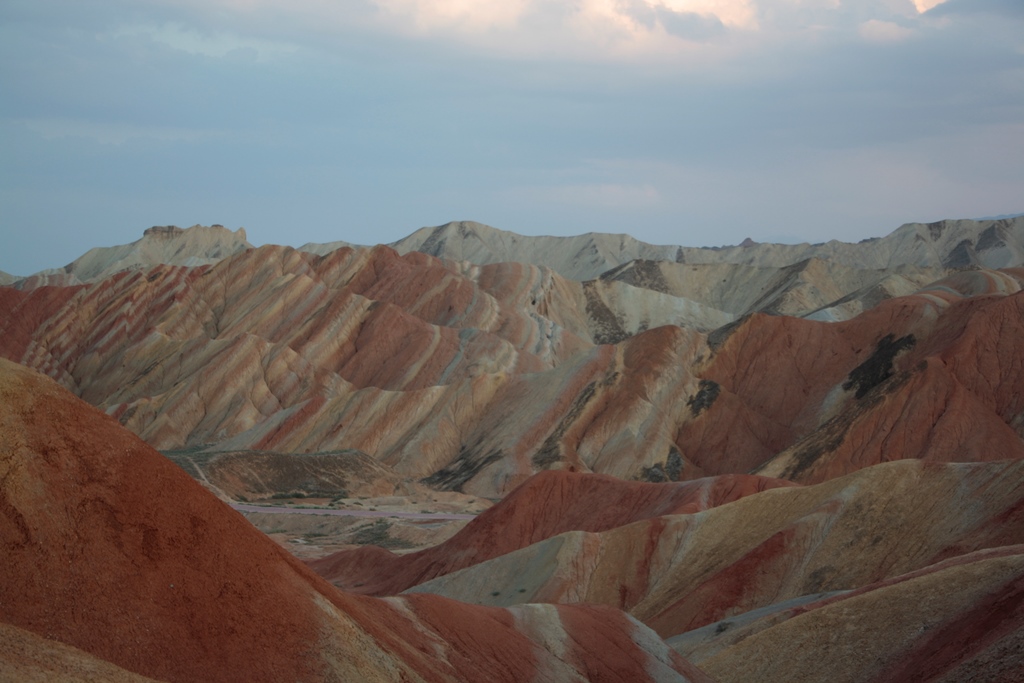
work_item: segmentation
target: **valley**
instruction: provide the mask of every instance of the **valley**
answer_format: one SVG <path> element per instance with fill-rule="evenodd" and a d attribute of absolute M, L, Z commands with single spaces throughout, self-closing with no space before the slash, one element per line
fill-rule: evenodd
<path fill-rule="evenodd" d="M 915 224 L 858 244 L 742 245 L 710 248 L 649 245 L 625 235 L 528 237 L 465 221 L 421 230 L 390 245 L 253 246 L 241 228 L 154 226 L 133 244 L 94 249 L 62 269 L 0 280 L 0 569 L 1 679 L 100 670 L 111 680 L 622 681 L 1018 681 L 1024 659 L 1024 217 Z"/>

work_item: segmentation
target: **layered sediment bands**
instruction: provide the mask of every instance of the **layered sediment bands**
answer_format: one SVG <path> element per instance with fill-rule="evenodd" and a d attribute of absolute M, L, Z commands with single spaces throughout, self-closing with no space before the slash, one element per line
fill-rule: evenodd
<path fill-rule="evenodd" d="M 677 416 L 651 401 L 673 403 L 694 381 L 687 370 L 703 345 L 701 334 L 665 327 L 643 333 L 618 348 L 593 346 L 581 287 L 541 268 L 516 264 L 450 267 L 420 253 L 401 257 L 388 248 L 342 249 L 321 257 L 280 247 L 247 250 L 208 268 L 161 267 L 125 272 L 76 290 L 39 289 L 28 295 L 5 289 L 11 314 L 20 312 L 31 295 L 33 316 L 11 316 L 15 329 L 2 341 L 4 354 L 51 374 L 162 450 L 219 443 L 219 450 L 325 451 L 352 448 L 368 452 L 406 477 L 430 477 L 439 485 L 459 489 L 476 479 L 471 489 L 491 496 L 520 482 L 542 464 L 604 469 L 628 476 L 661 462 L 672 452 Z M 624 414 L 650 425 L 636 449 L 636 426 L 615 423 Z M 632 367 L 647 368 L 633 378 Z"/>
<path fill-rule="evenodd" d="M 641 242 L 627 235 L 591 233 L 569 237 L 528 237 L 470 221 L 454 222 L 439 226 L 423 228 L 391 245 L 401 253 L 417 251 L 448 259 L 464 260 L 479 264 L 519 261 L 549 267 L 568 278 L 581 281 L 597 278 L 607 271 L 635 260 L 662 261 L 690 264 L 736 264 L 757 267 L 781 268 L 810 259 L 820 259 L 849 268 L 866 270 L 889 269 L 902 264 L 926 268 L 959 268 L 973 266 L 1002 268 L 1024 264 L 1024 216 L 1011 218 L 976 220 L 946 220 L 927 224 L 915 223 L 905 224 L 885 237 L 868 239 L 855 244 L 833 240 L 826 243 L 787 245 L 746 241 L 741 245 L 705 248 L 653 245 Z M 323 254 L 347 243 L 307 244 L 301 249 Z"/>
<path fill-rule="evenodd" d="M 0 680 L 24 683 L 50 683 L 57 681 L 64 683 L 88 683 L 92 681 L 103 681 L 107 683 L 153 683 L 153 679 L 135 674 L 80 650 L 20 628 L 0 622 Z"/>
<path fill-rule="evenodd" d="M 734 475 L 673 484 L 627 482 L 605 475 L 588 475 L 563 471 L 546 471 L 533 476 L 499 503 L 481 514 L 453 537 L 441 545 L 411 554 L 395 555 L 383 549 L 371 546 L 338 553 L 309 563 L 313 569 L 339 586 L 355 592 L 373 595 L 392 595 L 427 581 L 515 551 L 568 531 L 600 532 L 642 520 L 668 515 L 694 513 L 724 504 L 764 490 L 792 486 L 789 482 L 746 475 Z"/>
<path fill-rule="evenodd" d="M 1024 542 L 1024 462 L 935 465 L 912 460 L 878 465 L 817 486 L 775 488 L 694 514 L 659 516 L 599 532 L 571 531 L 418 585 L 413 590 L 440 594 L 475 603 L 508 605 L 520 602 L 584 602 L 620 606 L 667 638 L 803 596 L 858 589 L 976 551 Z"/>
<path fill-rule="evenodd" d="M 33 337 L 40 327 L 53 312 L 62 308 L 77 292 L 77 288 L 67 287 L 49 287 L 28 291 L 21 291 L 8 287 L 0 287 L 0 309 L 6 313 L 0 320 L 0 338 L 4 355 L 11 358 L 22 358 L 32 343 Z"/>
<path fill-rule="evenodd" d="M 402 477 L 476 495 L 498 498 L 538 470 L 555 468 L 606 473 L 625 478 L 666 482 L 753 470 L 813 483 L 896 457 L 968 462 L 1020 456 L 1024 426 L 1020 270 L 957 272 L 910 296 L 888 299 L 853 319 L 838 323 L 754 313 L 707 334 L 691 326 L 654 325 L 658 316 L 688 312 L 683 300 L 655 290 L 674 287 L 669 265 L 687 270 L 690 264 L 647 264 L 633 275 L 638 286 L 610 279 L 580 283 L 567 280 L 548 267 L 513 263 L 481 266 L 381 248 L 341 248 L 321 256 L 284 247 L 260 247 L 200 267 L 159 266 L 122 272 L 75 288 L 0 289 L 0 354 L 49 374 L 160 449 L 259 450 L 278 452 L 363 451 Z M 779 274 L 777 293 L 825 268 L 811 260 Z M 971 434 L 970 424 L 987 426 L 984 434 Z"/>
<path fill-rule="evenodd" d="M 906 265 L 893 269 L 863 269 L 840 265 L 817 258 L 810 258 L 791 264 L 755 266 L 740 263 L 679 263 L 664 261 L 632 261 L 603 273 L 600 280 L 619 282 L 689 300 L 738 316 L 758 311 L 778 315 L 802 316 L 827 308 L 829 312 L 818 314 L 818 318 L 831 321 L 850 318 L 875 305 L 885 298 L 910 294 L 945 275 L 947 271 L 941 268 L 923 268 Z"/>
<path fill-rule="evenodd" d="M 116 675 L 119 669 L 165 681 L 523 681 L 637 680 L 710 681 L 646 628 L 621 612 L 602 607 L 524 606 L 510 610 L 463 605 L 433 595 L 383 600 L 345 594 L 331 587 L 208 493 L 182 471 L 108 417 L 27 368 L 0 360 L 0 576 L 0 622 L 72 647 L 113 665 L 93 670 Z M 36 671 L 38 656 L 9 655 L 1 648 L 5 661 L 0 670 Z M 79 665 L 81 657 L 61 647 L 60 660 L 47 666 Z"/>
<path fill-rule="evenodd" d="M 821 481 L 846 471 L 887 460 L 907 457 L 946 462 L 1024 457 L 1024 416 L 1022 351 L 1013 340 L 1024 333 L 1024 295 L 953 299 L 924 336 L 920 327 L 913 343 L 902 344 L 907 350 L 892 357 L 888 371 L 877 377 L 878 383 L 850 408 L 830 419 L 817 432 L 766 463 L 759 471 L 775 476 L 786 470 L 788 478 L 806 482 Z M 920 298 L 932 297 L 936 290 L 927 290 Z"/>
<path fill-rule="evenodd" d="M 731 634 L 726 623 L 717 648 L 699 662 L 721 681 L 777 681 L 810 680 L 892 682 L 912 680 L 956 681 L 977 680 L 1019 681 L 1024 667 L 1024 546 L 1019 545 L 971 554 L 845 594 L 756 620 Z"/>
<path fill-rule="evenodd" d="M 753 315 L 715 343 L 716 353 L 700 374 L 720 387 L 714 403 L 681 427 L 677 439 L 685 458 L 706 474 L 755 469 L 759 473 L 813 483 L 868 465 L 900 458 L 919 458 L 940 461 L 975 461 L 1022 457 L 1020 396 L 1024 383 L 1020 369 L 1023 302 L 1022 294 L 963 297 L 945 291 L 927 290 L 920 294 L 887 301 L 850 322 L 827 324 L 790 318 Z"/>

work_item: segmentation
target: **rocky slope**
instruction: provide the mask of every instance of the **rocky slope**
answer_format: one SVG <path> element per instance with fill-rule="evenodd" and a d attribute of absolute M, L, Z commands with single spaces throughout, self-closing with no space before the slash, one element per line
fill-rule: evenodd
<path fill-rule="evenodd" d="M 22 631 L 60 642 L 129 672 L 167 681 L 278 681 L 282 680 L 457 681 L 710 680 L 642 626 L 621 613 L 602 607 L 525 606 L 511 610 L 469 606 L 430 595 L 386 600 L 347 595 L 326 584 L 173 465 L 109 418 L 42 376 L 7 361 L 0 361 L 0 577 L 0 621 L 27 645 L 28 655 L 3 645 L 5 670 L 37 672 L 42 644 Z M 97 666 L 69 649 L 58 647 L 60 661 L 46 666 Z"/>
<path fill-rule="evenodd" d="M 871 467 L 838 479 L 811 487 L 779 487 L 695 514 L 655 516 L 596 532 L 569 531 L 421 584 L 415 589 L 484 604 L 514 604 L 521 601 L 582 602 L 606 604 L 626 609 L 668 638 L 739 614 L 803 596 L 862 587 L 974 551 L 1024 543 L 1024 463 L 1017 461 L 979 464 L 929 465 L 911 460 Z M 451 540 L 470 546 L 474 528 L 470 524 Z M 338 564 L 344 553 L 314 563 L 319 570 Z M 399 560 L 413 565 L 417 558 L 405 555 Z M 498 515 L 503 501 L 488 512 Z"/>
<path fill-rule="evenodd" d="M 625 609 L 663 635 L 674 648 L 721 680 L 895 681 L 926 672 L 919 680 L 1014 680 L 1024 660 L 1024 590 L 1024 461 L 945 466 L 904 461 L 877 466 L 812 487 L 780 487 L 741 497 L 728 504 L 687 510 L 650 506 L 641 520 L 626 513 L 621 524 L 601 530 L 538 534 L 533 544 L 460 568 L 416 585 L 411 591 L 444 595 L 479 604 L 508 606 L 528 602 L 604 604 Z M 392 576 L 412 577 L 421 557 L 346 551 L 311 565 L 338 583 L 367 581 L 373 592 L 384 593 L 404 586 Z M 546 508 L 517 504 L 517 499 L 552 487 L 540 474 L 478 519 L 509 517 L 511 538 L 526 516 L 546 516 Z M 465 548 L 486 546 L 495 535 L 486 524 L 470 525 L 431 554 L 435 567 L 471 556 Z M 608 508 L 621 507 L 624 499 L 643 500 L 636 484 L 606 482 Z M 593 501 L 585 495 L 555 509 L 567 517 L 593 510 Z M 595 477 L 558 473 L 560 486 Z M 669 496 L 678 487 L 647 484 Z M 374 581 L 373 566 L 389 578 Z M 533 528 L 558 531 L 541 523 Z"/>
<path fill-rule="evenodd" d="M 444 258 L 482 264 L 517 261 L 546 266 L 572 280 L 592 280 L 611 269 L 636 260 L 693 264 L 735 264 L 776 268 L 785 267 L 810 259 L 819 259 L 850 268 L 874 270 L 906 265 L 930 268 L 958 268 L 972 266 L 1003 268 L 1024 263 L 1024 216 L 1010 218 L 978 220 L 948 220 L 927 224 L 913 223 L 902 226 L 887 236 L 853 244 L 831 241 L 826 243 L 789 245 L 746 242 L 738 246 L 703 248 L 649 245 L 627 235 L 590 233 L 571 237 L 528 237 L 470 221 L 461 221 L 419 230 L 391 245 L 401 253 L 416 251 Z M 306 244 L 301 249 L 324 254 L 348 243 L 338 242 L 320 245 Z"/>
<path fill-rule="evenodd" d="M 514 245 L 551 263 L 471 263 L 499 257 L 503 236 L 473 225 L 445 226 L 416 238 L 427 253 L 380 247 L 313 251 L 250 246 L 231 232 L 155 231 L 124 253 L 95 254 L 75 268 L 0 289 L 0 355 L 41 371 L 99 409 L 92 409 L 26 368 L 0 360 L 0 618 L 13 643 L 0 647 L 0 676 L 146 676 L 160 680 L 709 680 L 690 659 L 721 680 L 1019 680 L 1024 620 L 1024 300 L 1019 219 L 910 226 L 863 245 L 746 246 L 665 254 L 622 237 Z M 360 494 L 380 500 L 411 492 L 500 501 L 434 548 L 401 556 L 368 546 L 310 562 L 320 577 L 203 490 L 186 472 L 225 498 Z M 118 423 L 174 458 L 162 458 Z M 579 266 L 574 280 L 554 269 Z"/>
<path fill-rule="evenodd" d="M 240 252 L 211 266 L 138 268 L 78 287 L 0 288 L 0 355 L 39 369 L 109 413 L 153 445 L 163 449 L 260 450 L 291 453 L 361 450 L 403 479 L 421 479 L 432 486 L 497 498 L 537 471 L 554 467 L 660 481 L 752 471 L 809 483 L 893 458 L 973 461 L 1022 456 L 1024 379 L 1019 370 L 1023 270 L 963 270 L 909 296 L 884 300 L 852 320 L 834 323 L 754 313 L 709 334 L 673 324 L 631 333 L 649 324 L 626 297 L 598 299 L 588 288 L 541 267 L 516 264 L 481 266 L 443 261 L 417 252 L 402 257 L 390 248 L 340 249 L 322 257 L 284 247 L 263 247 Z"/>
<path fill-rule="evenodd" d="M 764 490 L 793 485 L 788 482 L 744 475 L 731 475 L 685 483 L 661 484 L 626 482 L 607 476 L 554 471 L 547 471 L 530 478 L 497 505 L 481 514 L 447 542 L 417 553 L 398 556 L 373 546 L 343 552 L 312 562 L 311 566 L 321 575 L 348 590 L 369 595 L 393 595 L 430 580 L 513 552 L 567 531 L 600 532 L 641 520 L 673 514 L 692 513 L 718 506 Z M 493 600 L 494 605 L 505 601 L 521 602 L 522 593 L 508 591 L 502 600 Z"/>
<path fill-rule="evenodd" d="M 110 683 L 152 683 L 154 679 L 135 674 L 76 648 L 46 638 L 26 630 L 0 622 L 0 680 L 22 683 L 88 683 L 99 681 Z"/>
<path fill-rule="evenodd" d="M 684 264 L 662 261 L 631 261 L 602 274 L 599 280 L 622 282 L 638 287 L 694 301 L 737 316 L 757 312 L 780 315 L 806 316 L 829 321 L 849 319 L 888 298 L 910 294 L 945 276 L 948 269 L 903 265 L 887 269 L 857 269 L 817 258 L 809 258 L 784 267 L 743 265 L 730 263 Z"/>
<path fill-rule="evenodd" d="M 912 680 L 941 681 L 996 681 L 1017 682 L 1024 679 L 1024 615 L 1021 606 L 1021 590 L 1024 583 L 1024 546 L 1020 545 L 966 555 L 857 590 L 756 620 L 732 642 L 701 662 L 723 682 L 756 680 L 773 681 L 814 680 L 892 682 Z"/>
<path fill-rule="evenodd" d="M 15 286 L 21 289 L 31 289 L 43 286 L 69 286 L 99 280 L 122 271 L 164 265 L 196 266 L 213 264 L 229 256 L 251 248 L 243 228 L 231 232 L 219 224 L 210 227 L 194 226 L 186 230 L 175 226 L 155 226 L 145 230 L 142 238 L 129 244 L 94 248 L 65 267 L 42 271 L 26 278 L 13 278 Z"/>

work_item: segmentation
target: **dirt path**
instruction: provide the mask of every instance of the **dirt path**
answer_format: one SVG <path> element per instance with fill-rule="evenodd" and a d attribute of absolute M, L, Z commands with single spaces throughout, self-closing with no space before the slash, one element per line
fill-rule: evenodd
<path fill-rule="evenodd" d="M 300 514 L 359 517 L 390 517 L 410 519 L 435 520 L 455 520 L 474 519 L 477 515 L 467 514 L 443 513 L 423 513 L 391 511 L 347 510 L 316 508 L 295 508 L 271 506 L 260 506 L 245 504 L 237 504 L 231 503 L 231 508 L 243 512 L 279 514 Z"/>

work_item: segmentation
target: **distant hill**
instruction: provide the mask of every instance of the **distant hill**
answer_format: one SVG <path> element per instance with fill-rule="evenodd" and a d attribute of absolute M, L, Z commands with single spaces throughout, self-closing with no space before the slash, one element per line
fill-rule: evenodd
<path fill-rule="evenodd" d="M 846 243 L 833 240 L 825 243 L 788 245 L 745 241 L 742 245 L 708 248 L 651 245 L 624 234 L 589 233 L 570 237 L 529 237 L 468 221 L 454 222 L 431 228 L 423 228 L 390 245 L 401 253 L 417 251 L 442 258 L 484 264 L 515 261 L 550 267 L 568 279 L 592 280 L 609 270 L 635 260 L 692 264 L 738 264 L 760 267 L 781 268 L 814 258 L 856 269 L 888 269 L 903 265 L 931 268 L 952 268 L 972 266 L 1000 268 L 1024 264 L 1024 217 L 987 220 L 946 220 L 929 224 L 913 223 L 904 225 L 885 237 L 868 239 L 856 244 Z M 321 245 L 306 244 L 302 249 L 316 253 L 326 253 L 347 243 L 335 242 Z"/>
<path fill-rule="evenodd" d="M 126 245 L 93 248 L 66 266 L 42 271 L 25 278 L 13 278 L 17 287 L 27 289 L 47 285 L 70 285 L 94 281 L 121 271 L 160 265 L 196 266 L 213 264 L 226 257 L 253 247 L 247 240 L 244 228 L 232 231 L 218 225 L 207 227 L 197 225 L 186 229 L 175 226 L 155 226 L 145 230 L 142 238 Z"/>
<path fill-rule="evenodd" d="M 905 296 L 885 298 L 849 320 L 837 322 L 755 313 L 713 325 L 697 324 L 680 297 L 615 280 L 573 282 L 544 267 L 515 263 L 475 266 L 414 252 L 402 256 L 389 247 L 338 249 L 322 257 L 286 247 L 265 246 L 240 252 L 209 267 L 159 266 L 121 273 L 80 287 L 0 288 L 0 355 L 49 373 L 160 449 L 262 450 L 280 452 L 362 451 L 403 477 L 483 497 L 499 497 L 534 472 L 557 466 L 629 478 L 684 479 L 764 468 L 763 474 L 804 482 L 820 481 L 890 457 L 868 437 L 883 428 L 902 443 L 901 457 L 970 461 L 1021 455 L 1018 364 L 1024 337 L 1020 322 L 1022 270 L 961 270 Z M 798 276 L 831 270 L 814 262 L 774 275 L 793 296 L 780 304 L 830 299 Z M 665 283 L 686 282 L 665 265 Z M 956 410 L 939 410 L 953 400 Z"/>

